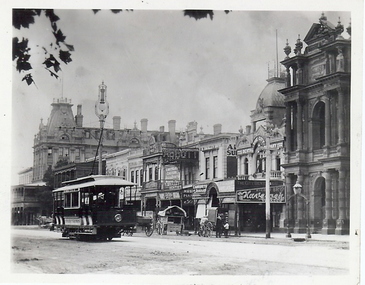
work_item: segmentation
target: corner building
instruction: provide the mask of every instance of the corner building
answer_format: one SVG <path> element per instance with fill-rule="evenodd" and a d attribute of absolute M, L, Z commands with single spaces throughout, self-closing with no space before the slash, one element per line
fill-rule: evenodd
<path fill-rule="evenodd" d="M 346 39 L 342 36 L 344 29 L 340 21 L 334 26 L 323 13 L 318 22 L 313 24 L 304 39 L 306 47 L 302 53 L 303 43 L 298 37 L 294 50 L 294 55 L 290 57 L 291 49 L 288 43 L 284 49 L 286 57 L 282 62 L 286 69 L 286 81 L 285 88 L 278 90 L 285 96 L 286 114 L 286 147 L 285 158 L 282 166 L 285 171 L 285 182 L 287 190 L 287 200 L 292 193 L 293 185 L 297 182 L 303 186 L 303 193 L 309 200 L 310 226 L 314 233 L 331 234 L 349 234 L 350 182 L 350 96 L 351 74 L 351 27 L 346 28 L 350 37 Z M 305 232 L 306 222 L 306 204 L 302 197 L 297 197 L 296 201 L 289 202 L 288 217 L 288 227 L 290 231 L 298 233 Z"/>

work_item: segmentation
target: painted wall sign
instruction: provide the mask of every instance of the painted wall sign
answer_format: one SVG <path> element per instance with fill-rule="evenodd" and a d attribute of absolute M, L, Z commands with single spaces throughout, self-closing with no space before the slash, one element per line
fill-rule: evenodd
<path fill-rule="evenodd" d="M 237 203 L 265 203 L 266 193 L 266 189 L 264 188 L 258 188 L 254 189 L 250 189 L 240 190 L 236 192 L 236 197 Z M 270 187 L 270 203 L 284 203 L 286 202 L 285 195 L 285 187 L 286 186 L 282 185 L 280 186 L 276 186 Z"/>
<path fill-rule="evenodd" d="M 236 156 L 237 153 L 236 146 L 235 144 L 231 145 L 233 144 L 229 144 L 227 148 L 227 156 Z"/>

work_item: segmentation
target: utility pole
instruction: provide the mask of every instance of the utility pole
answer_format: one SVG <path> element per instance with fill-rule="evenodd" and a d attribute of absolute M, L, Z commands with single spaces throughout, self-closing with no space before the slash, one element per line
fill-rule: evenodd
<path fill-rule="evenodd" d="M 109 104 L 106 99 L 106 94 L 107 86 L 106 86 L 103 81 L 101 85 L 99 85 L 99 90 L 98 99 L 95 104 L 95 112 L 98 118 L 99 118 L 100 126 L 100 130 L 99 149 L 99 157 L 98 174 L 102 176 L 102 147 L 103 131 L 105 120 L 109 112 Z"/>

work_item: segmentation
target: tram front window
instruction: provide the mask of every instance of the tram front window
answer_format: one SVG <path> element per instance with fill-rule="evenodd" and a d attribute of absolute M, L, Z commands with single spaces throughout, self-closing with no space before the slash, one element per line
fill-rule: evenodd
<path fill-rule="evenodd" d="M 116 194 L 115 191 L 109 190 L 111 191 L 103 191 L 98 193 L 97 196 L 97 205 L 100 207 L 106 208 L 110 208 L 117 207 L 118 205 L 118 199 Z"/>

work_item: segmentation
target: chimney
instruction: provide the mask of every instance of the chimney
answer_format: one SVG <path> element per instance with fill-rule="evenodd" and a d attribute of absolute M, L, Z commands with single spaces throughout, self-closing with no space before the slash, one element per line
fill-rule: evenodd
<path fill-rule="evenodd" d="M 160 126 L 160 132 L 163 133 L 164 131 L 164 126 Z"/>
<path fill-rule="evenodd" d="M 169 121 L 168 122 L 168 127 L 170 135 L 170 142 L 175 142 L 176 140 L 176 135 L 175 131 L 176 125 L 176 120 L 171 120 Z"/>
<path fill-rule="evenodd" d="M 83 106 L 79 104 L 78 106 L 77 104 L 77 115 L 75 116 L 76 126 L 77 127 L 82 127 L 83 123 L 82 107 Z"/>
<path fill-rule="evenodd" d="M 113 129 L 116 130 L 120 130 L 121 118 L 120 116 L 114 116 L 113 119 Z"/>
<path fill-rule="evenodd" d="M 213 127 L 214 131 L 214 135 L 217 135 L 221 133 L 222 131 L 222 124 L 215 124 Z"/>
<path fill-rule="evenodd" d="M 247 125 L 246 128 L 246 134 L 250 134 L 251 132 L 251 125 Z"/>
<path fill-rule="evenodd" d="M 145 119 L 141 119 L 141 131 L 144 133 L 148 132 L 147 131 L 147 127 L 148 119 L 144 118 Z"/>

